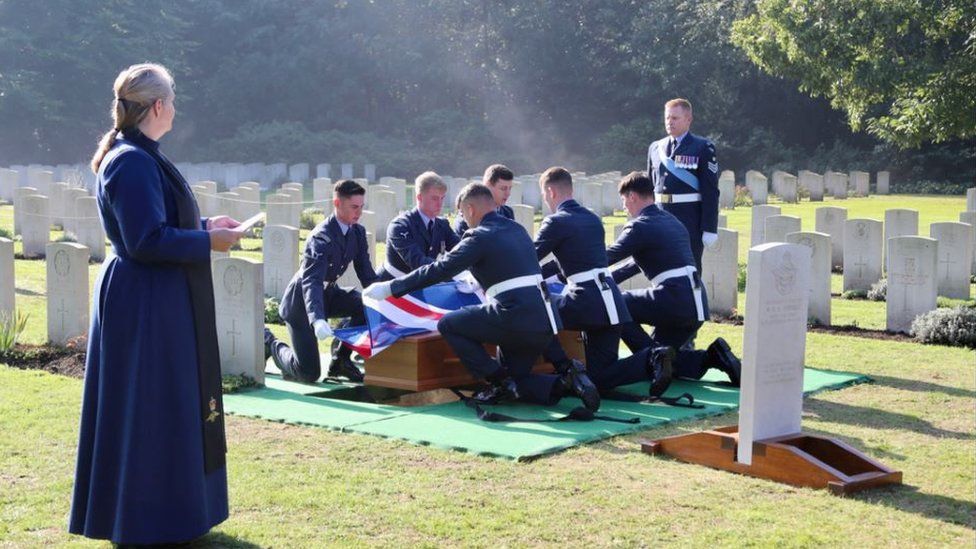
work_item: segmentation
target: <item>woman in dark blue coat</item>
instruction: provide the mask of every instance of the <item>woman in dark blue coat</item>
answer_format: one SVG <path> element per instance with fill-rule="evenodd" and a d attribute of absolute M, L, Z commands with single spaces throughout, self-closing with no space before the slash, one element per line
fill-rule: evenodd
<path fill-rule="evenodd" d="M 193 540 L 228 517 L 223 415 L 210 262 L 210 250 L 226 251 L 240 236 L 234 220 L 224 217 L 202 220 L 188 184 L 159 150 L 158 139 L 171 129 L 175 110 L 171 75 L 160 65 L 143 64 L 129 67 L 116 78 L 113 116 L 116 126 L 104 138 L 91 163 L 97 174 L 97 197 L 101 218 L 114 252 L 104 263 L 95 285 L 89 337 L 76 474 L 69 529 L 72 533 L 129 544 L 171 543 Z"/>

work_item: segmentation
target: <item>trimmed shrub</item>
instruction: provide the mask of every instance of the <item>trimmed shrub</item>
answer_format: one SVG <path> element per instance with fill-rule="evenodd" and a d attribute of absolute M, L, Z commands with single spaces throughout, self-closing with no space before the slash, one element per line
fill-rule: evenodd
<path fill-rule="evenodd" d="M 871 289 L 866 294 L 867 299 L 874 301 L 886 301 L 887 278 L 883 278 L 872 285 Z"/>
<path fill-rule="evenodd" d="M 0 238 L 5 238 L 10 240 L 14 240 L 14 236 L 11 231 L 5 228 L 0 228 Z"/>
<path fill-rule="evenodd" d="M 936 309 L 919 316 L 913 321 L 910 332 L 918 341 L 925 343 L 976 348 L 976 307 L 957 307 L 949 309 Z"/>
<path fill-rule="evenodd" d="M 317 224 L 325 219 L 324 211 L 316 208 L 310 208 L 302 211 L 300 218 L 300 229 L 310 230 L 314 229 Z"/>
<path fill-rule="evenodd" d="M 841 296 L 844 299 L 852 300 L 859 299 L 864 299 L 868 297 L 868 292 L 861 290 L 849 290 L 842 293 Z"/>
<path fill-rule="evenodd" d="M 743 185 L 737 185 L 735 188 L 734 207 L 751 207 L 753 204 L 753 200 L 747 187 Z"/>

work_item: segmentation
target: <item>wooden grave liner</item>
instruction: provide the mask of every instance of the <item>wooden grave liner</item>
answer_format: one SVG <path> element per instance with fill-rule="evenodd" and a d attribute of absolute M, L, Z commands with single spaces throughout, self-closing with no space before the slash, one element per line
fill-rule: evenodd
<path fill-rule="evenodd" d="M 385 350 L 374 357 L 365 360 L 365 384 L 370 385 L 418 392 L 444 388 L 460 387 L 472 384 L 477 381 L 470 375 L 444 339 L 437 332 L 407 337 L 399 340 Z M 559 332 L 559 339 L 568 356 L 584 362 L 584 349 L 580 331 L 565 331 Z M 538 373 L 552 373 L 552 366 L 540 357 L 532 370 Z M 495 345 L 485 345 L 490 354 L 495 354 Z"/>
<path fill-rule="evenodd" d="M 841 441 L 826 437 L 801 433 L 755 441 L 751 466 L 737 462 L 738 426 L 729 426 L 711 430 L 642 442 L 642 452 L 654 455 L 668 455 L 678 460 L 802 487 L 826 488 L 836 495 L 843 495 L 878 486 L 902 483 L 902 472 L 891 469 Z"/>

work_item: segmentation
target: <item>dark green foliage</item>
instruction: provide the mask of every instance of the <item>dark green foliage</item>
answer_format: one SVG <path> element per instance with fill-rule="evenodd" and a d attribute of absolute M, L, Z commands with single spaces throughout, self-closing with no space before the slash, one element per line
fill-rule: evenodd
<path fill-rule="evenodd" d="M 847 290 L 842 293 L 841 296 L 844 299 L 852 300 L 857 299 L 866 299 L 868 296 L 868 292 L 863 290 Z"/>
<path fill-rule="evenodd" d="M 247 388 L 260 386 L 259 384 L 252 378 L 243 374 L 237 375 L 228 375 L 222 375 L 222 392 L 225 394 L 235 393 Z"/>
<path fill-rule="evenodd" d="M 12 231 L 2 227 L 0 227 L 0 238 L 5 238 L 11 240 L 15 239 L 14 238 Z"/>
<path fill-rule="evenodd" d="M 913 181 L 968 183 L 976 176 L 973 142 L 953 142 L 902 151 L 865 134 L 851 134 L 842 113 L 796 89 L 799 82 L 766 75 L 730 40 L 732 25 L 757 11 L 752 0 L 593 2 L 448 0 L 393 0 L 378 2 L 231 0 L 174 1 L 2 0 L 0 10 L 0 165 L 86 161 L 109 124 L 111 85 L 120 68 L 149 59 L 167 65 L 176 77 L 178 113 L 174 131 L 164 139 L 167 154 L 176 161 L 376 163 L 378 173 L 408 178 L 428 169 L 456 176 L 477 176 L 488 163 L 503 161 L 521 175 L 557 164 L 584 171 L 645 169 L 647 142 L 663 134 L 662 103 L 670 97 L 685 96 L 695 104 L 694 131 L 715 140 L 721 169 L 745 170 L 890 170 L 894 187 Z M 920 45 L 914 36 L 904 38 L 905 48 Z M 945 37 L 931 36 L 940 45 Z"/>
<path fill-rule="evenodd" d="M 737 288 L 739 292 L 743 292 L 746 290 L 747 274 L 747 265 L 744 263 L 739 263 L 738 266 L 737 284 Z"/>
<path fill-rule="evenodd" d="M 315 208 L 310 208 L 302 211 L 300 218 L 300 229 L 310 230 L 314 229 L 317 224 L 325 219 L 325 216 L 323 210 Z"/>
<path fill-rule="evenodd" d="M 958 307 L 954 308 L 938 308 L 918 317 L 913 321 L 910 333 L 918 340 L 924 343 L 939 344 L 976 348 L 976 307 Z"/>

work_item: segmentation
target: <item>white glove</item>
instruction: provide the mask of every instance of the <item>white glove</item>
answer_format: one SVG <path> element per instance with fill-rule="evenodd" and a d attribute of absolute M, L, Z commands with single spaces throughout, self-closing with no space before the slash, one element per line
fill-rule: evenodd
<path fill-rule="evenodd" d="M 711 248 L 718 239 L 717 233 L 703 232 L 702 235 L 702 241 L 705 247 Z"/>
<path fill-rule="evenodd" d="M 458 291 L 465 294 L 472 294 L 481 289 L 480 285 L 470 272 L 466 270 L 452 278 L 456 281 L 455 287 Z"/>
<path fill-rule="evenodd" d="M 368 297 L 377 301 L 382 301 L 392 296 L 391 282 L 377 282 L 372 284 L 363 290 L 363 296 Z"/>
<path fill-rule="evenodd" d="M 320 320 L 322 319 L 314 321 L 313 326 L 316 337 L 320 340 L 323 340 L 333 335 L 331 328 L 326 320 Z"/>

